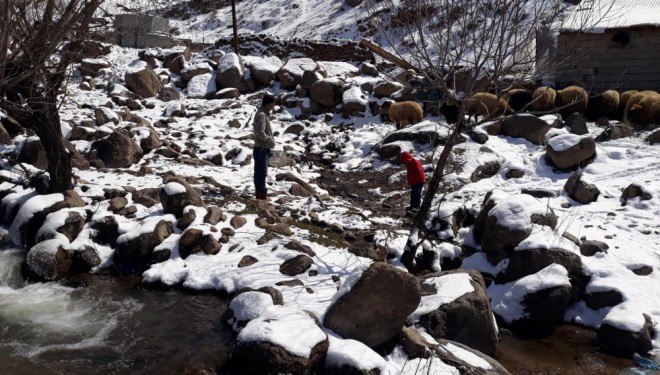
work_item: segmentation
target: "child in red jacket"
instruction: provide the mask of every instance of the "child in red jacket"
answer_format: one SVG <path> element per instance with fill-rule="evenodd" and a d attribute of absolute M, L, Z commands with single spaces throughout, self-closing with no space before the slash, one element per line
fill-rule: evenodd
<path fill-rule="evenodd" d="M 417 210 L 420 206 L 423 186 L 426 181 L 426 176 L 419 160 L 415 159 L 410 152 L 406 151 L 401 153 L 400 158 L 406 166 L 407 170 L 407 177 L 408 183 L 411 187 L 410 207 L 409 205 L 405 210 Z"/>

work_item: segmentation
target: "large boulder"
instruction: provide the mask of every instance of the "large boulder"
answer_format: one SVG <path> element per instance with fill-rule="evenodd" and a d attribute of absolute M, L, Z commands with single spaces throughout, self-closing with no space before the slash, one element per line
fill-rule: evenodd
<path fill-rule="evenodd" d="M 165 185 L 160 189 L 159 194 L 160 200 L 163 206 L 163 212 L 173 214 L 177 217 L 180 217 L 183 213 L 184 208 L 189 205 L 204 207 L 206 207 L 199 193 L 189 184 L 183 178 L 171 177 L 165 181 Z"/>
<path fill-rule="evenodd" d="M 567 126 L 572 134 L 581 135 L 589 134 L 589 131 L 587 127 L 585 118 L 581 113 L 577 112 L 573 112 L 565 118 L 564 122 L 566 127 Z"/>
<path fill-rule="evenodd" d="M 477 217 L 474 228 L 474 236 L 481 244 L 483 252 L 497 252 L 511 249 L 528 237 L 532 232 L 532 224 L 545 225 L 555 229 L 557 222 L 557 217 L 551 208 L 529 195 L 525 194 L 509 195 L 501 191 L 497 190 L 487 195 L 481 211 Z"/>
<path fill-rule="evenodd" d="M 229 53 L 220 58 L 217 70 L 216 81 L 219 88 L 233 88 L 237 89 L 242 93 L 246 93 L 248 90 L 248 86 L 243 76 L 245 72 L 245 67 L 240 56 L 235 53 Z"/>
<path fill-rule="evenodd" d="M 62 241 L 62 239 L 51 239 L 37 244 L 30 248 L 27 255 L 26 260 L 27 275 L 29 279 L 49 281 L 60 279 L 66 276 L 69 272 L 72 262 L 72 254 L 66 247 L 69 241 Z"/>
<path fill-rule="evenodd" d="M 245 58 L 245 65 L 249 68 L 252 75 L 256 81 L 265 86 L 270 86 L 271 82 L 277 77 L 277 73 L 284 63 L 276 56 L 267 56 L 269 57 L 257 58 Z"/>
<path fill-rule="evenodd" d="M 162 144 L 162 142 L 159 138 L 155 130 L 150 126 L 145 126 L 143 127 L 138 127 L 131 130 L 139 139 L 139 144 L 144 154 L 148 153 L 159 148 Z"/>
<path fill-rule="evenodd" d="M 630 127 L 622 123 L 617 123 L 607 127 L 603 132 L 596 137 L 595 142 L 601 142 L 619 139 L 624 138 L 632 137 L 633 133 L 633 129 Z"/>
<path fill-rule="evenodd" d="M 310 92 L 311 99 L 320 104 L 327 107 L 334 107 L 342 102 L 342 95 L 344 82 L 342 80 L 335 78 L 325 78 L 315 82 L 311 85 Z"/>
<path fill-rule="evenodd" d="M 385 81 L 381 81 L 375 85 L 373 90 L 373 94 L 376 98 L 380 98 L 389 97 L 396 92 L 404 88 L 404 86 L 397 82 Z"/>
<path fill-rule="evenodd" d="M 113 168 L 127 168 L 136 163 L 143 157 L 143 150 L 127 135 L 122 132 L 115 131 L 106 138 L 93 143 L 92 148 L 96 150 L 97 156 L 103 163 L 106 167 Z"/>
<path fill-rule="evenodd" d="M 187 82 L 191 81 L 194 77 L 207 74 L 211 74 L 214 70 L 205 62 L 199 62 L 199 63 L 185 67 L 186 68 L 182 69 L 179 75 L 183 81 Z"/>
<path fill-rule="evenodd" d="M 229 304 L 227 312 L 223 315 L 223 319 L 231 326 L 235 332 L 239 332 L 244 327 L 252 320 L 257 318 L 266 312 L 268 308 L 274 306 L 276 302 L 270 294 L 265 291 L 256 290 L 246 290 L 234 296 Z"/>
<path fill-rule="evenodd" d="M 632 183 L 626 187 L 623 191 L 621 196 L 620 201 L 625 205 L 629 199 L 638 198 L 642 201 L 644 200 L 648 200 L 652 199 L 652 195 L 645 187 L 638 183 Z"/>
<path fill-rule="evenodd" d="M 478 271 L 470 270 L 456 270 L 425 275 L 421 280 L 424 295 L 418 308 L 411 317 L 419 317 L 419 324 L 436 339 L 446 339 L 456 341 L 492 356 L 496 352 L 497 344 L 497 329 L 492 318 L 490 305 L 483 278 Z"/>
<path fill-rule="evenodd" d="M 326 313 L 324 320 L 324 326 L 334 331 L 343 337 L 358 340 L 371 347 L 381 344 L 398 334 L 401 330 L 407 316 L 411 314 L 419 305 L 421 298 L 421 292 L 419 283 L 415 277 L 386 263 L 378 262 L 372 264 L 361 274 L 357 271 L 348 277 L 338 292 Z"/>
<path fill-rule="evenodd" d="M 100 265 L 101 259 L 97 251 L 94 247 L 90 246 L 85 246 L 80 249 L 73 249 L 72 254 L 72 262 L 70 270 L 70 274 L 81 273 L 85 273 Z"/>
<path fill-rule="evenodd" d="M 280 85 L 282 89 L 289 90 L 295 89 L 296 87 L 301 81 L 303 75 L 306 70 L 313 70 L 318 66 L 312 59 L 306 58 L 295 58 L 287 60 L 286 65 L 284 65 L 278 70 L 277 75 L 280 81 Z"/>
<path fill-rule="evenodd" d="M 207 97 L 210 95 L 214 95 L 217 91 L 217 83 L 214 76 L 210 73 L 205 73 L 207 74 L 198 75 L 191 78 L 187 85 L 186 92 L 188 98 L 197 99 L 202 99 Z M 233 89 L 224 89 L 227 90 L 237 90 L 232 88 Z"/>
<path fill-rule="evenodd" d="M 80 212 L 63 209 L 48 215 L 44 224 L 37 233 L 37 242 L 52 239 L 58 237 L 60 234 L 65 236 L 68 240 L 70 242 L 74 241 L 82 230 L 85 224 L 85 218 Z"/>
<path fill-rule="evenodd" d="M 297 375 L 307 375 L 315 374 L 323 363 L 328 349 L 328 337 L 318 325 L 314 318 L 304 312 L 280 306 L 272 306 L 257 318 L 252 319 L 241 331 L 236 338 L 236 345 L 232 354 L 231 365 L 235 372 L 248 375 L 275 374 L 283 373 Z"/>
<path fill-rule="evenodd" d="M 163 86 L 159 78 L 146 62 L 138 60 L 130 65 L 130 69 L 125 73 L 125 83 L 127 88 L 144 98 L 154 97 L 161 90 Z"/>
<path fill-rule="evenodd" d="M 160 220 L 157 218 L 149 217 L 135 229 L 118 237 L 113 259 L 115 264 L 141 267 L 151 262 L 151 259 L 154 248 L 164 241 L 172 232 L 172 223 L 165 220 Z"/>
<path fill-rule="evenodd" d="M 46 169 L 48 166 L 48 160 L 42 145 L 38 137 L 34 136 L 26 139 L 20 146 L 18 150 L 17 160 L 18 162 L 30 164 L 40 169 Z"/>
<path fill-rule="evenodd" d="M 359 86 L 353 86 L 343 92 L 342 96 L 343 108 L 343 113 L 348 115 L 352 115 L 355 113 L 364 113 L 368 106 L 368 102 L 367 97 Z"/>
<path fill-rule="evenodd" d="M 536 273 L 545 268 L 553 264 L 558 264 L 568 271 L 572 279 L 576 280 L 580 277 L 582 268 L 582 262 L 579 254 L 568 249 L 554 247 L 547 249 L 532 249 L 516 250 L 511 252 L 508 265 L 505 271 L 502 275 L 502 280 L 507 281 L 512 281 Z"/>
<path fill-rule="evenodd" d="M 46 195 L 36 195 L 28 199 L 20 208 L 9 230 L 12 241 L 15 245 L 30 247 L 36 243 L 37 234 L 49 214 L 53 213 L 66 208 L 80 207 L 84 207 L 85 203 L 76 191 L 68 190 L 63 193 L 58 193 Z"/>
<path fill-rule="evenodd" d="M 548 142 L 546 149 L 546 153 L 552 163 L 558 168 L 562 170 L 572 169 L 584 165 L 596 155 L 596 142 L 588 135 L 582 136 L 571 134 L 565 134 L 551 138 Z"/>
<path fill-rule="evenodd" d="M 545 120 L 530 114 L 521 114 L 502 120 L 499 125 L 500 134 L 516 138 L 523 138 L 537 145 L 542 143 L 546 134 L 552 125 Z"/>
<path fill-rule="evenodd" d="M 658 129 L 653 132 L 646 137 L 646 141 L 650 143 L 652 145 L 658 143 L 660 143 L 660 129 Z"/>
<path fill-rule="evenodd" d="M 183 233 L 179 239 L 179 251 L 181 258 L 185 259 L 192 254 L 201 253 L 212 255 L 217 254 L 223 245 L 210 233 L 205 234 L 201 229 L 189 228 Z"/>
<path fill-rule="evenodd" d="M 564 189 L 571 198 L 582 204 L 588 204 L 596 201 L 601 192 L 595 185 L 584 180 L 582 172 L 575 171 L 567 181 L 564 187 Z"/>
<path fill-rule="evenodd" d="M 506 284 L 491 284 L 488 289 L 488 294 L 491 298 L 491 307 L 499 320 L 509 325 L 514 332 L 524 337 L 541 337 L 551 332 L 553 325 L 562 321 L 571 299 L 572 293 L 572 288 L 567 270 L 559 264 L 552 264 L 536 273 Z"/>
<path fill-rule="evenodd" d="M 109 68 L 113 65 L 110 62 L 104 59 L 98 59 L 86 58 L 81 61 L 80 67 L 80 71 L 81 75 L 86 76 L 90 76 L 94 77 L 98 75 L 98 74 L 101 69 Z"/>
<path fill-rule="evenodd" d="M 382 145 L 386 145 L 395 142 L 402 141 L 415 142 L 413 143 L 436 145 L 445 143 L 447 139 L 447 133 L 435 123 L 427 121 L 422 122 L 396 131 L 395 131 L 388 134 L 381 142 Z"/>
<path fill-rule="evenodd" d="M 599 345 L 605 352 L 622 357 L 629 358 L 636 353 L 644 354 L 650 351 L 653 347 L 652 340 L 654 333 L 653 323 L 650 317 L 646 314 L 642 314 L 634 319 L 627 318 L 619 319 L 623 313 L 620 311 L 613 313 L 611 312 L 604 319 L 597 332 L 597 340 Z M 636 324 L 630 324 L 631 319 Z M 629 311 L 627 314 L 633 313 Z"/>

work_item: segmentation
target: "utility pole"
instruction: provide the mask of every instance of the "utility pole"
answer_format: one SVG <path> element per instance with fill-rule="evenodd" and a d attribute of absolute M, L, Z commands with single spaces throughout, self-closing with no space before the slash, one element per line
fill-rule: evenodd
<path fill-rule="evenodd" d="M 231 0 L 232 10 L 233 33 L 233 41 L 234 53 L 239 54 L 238 36 L 237 29 L 236 8 L 236 0 Z"/>

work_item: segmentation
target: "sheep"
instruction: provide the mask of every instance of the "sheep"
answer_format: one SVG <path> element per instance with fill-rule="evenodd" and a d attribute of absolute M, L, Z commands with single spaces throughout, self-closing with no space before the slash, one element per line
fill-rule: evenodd
<path fill-rule="evenodd" d="M 519 89 L 513 89 L 505 93 L 509 107 L 515 112 L 519 112 L 523 110 L 528 108 L 533 99 L 532 94 L 529 90 L 523 89 L 517 88 Z"/>
<path fill-rule="evenodd" d="M 619 93 L 615 90 L 607 90 L 601 94 L 595 95 L 589 98 L 588 104 L 585 113 L 585 118 L 592 121 L 596 120 L 602 117 L 606 117 L 613 120 L 616 116 L 620 99 Z"/>
<path fill-rule="evenodd" d="M 533 111 L 543 112 L 544 111 L 549 111 L 555 108 L 555 103 L 557 99 L 557 92 L 553 88 L 545 86 L 536 88 L 532 95 L 532 107 Z"/>
<path fill-rule="evenodd" d="M 388 113 L 390 120 L 395 122 L 397 130 L 404 128 L 407 125 L 415 124 L 421 122 L 424 116 L 423 108 L 419 103 L 412 101 L 405 101 L 403 102 L 386 102 L 383 106 L 383 108 L 389 108 Z"/>
<path fill-rule="evenodd" d="M 507 113 L 511 112 L 509 107 L 505 99 L 494 94 L 483 92 L 479 92 L 474 94 L 467 99 L 467 104 L 466 108 L 468 116 L 482 116 L 489 118 L 501 116 Z"/>
<path fill-rule="evenodd" d="M 628 100 L 624 116 L 624 123 L 634 128 L 642 128 L 647 126 L 647 125 L 660 123 L 660 94 L 654 91 L 643 91 L 634 95 Z"/>
<path fill-rule="evenodd" d="M 620 95 L 619 105 L 618 107 L 616 119 L 621 120 L 624 118 L 624 115 L 628 100 L 634 95 L 640 92 L 637 90 L 629 90 L 624 92 Z"/>
<path fill-rule="evenodd" d="M 584 88 L 577 86 L 569 86 L 561 90 L 557 91 L 558 99 L 561 107 L 560 113 L 564 118 L 573 113 L 577 112 L 583 114 L 587 108 L 588 102 L 588 93 Z"/>

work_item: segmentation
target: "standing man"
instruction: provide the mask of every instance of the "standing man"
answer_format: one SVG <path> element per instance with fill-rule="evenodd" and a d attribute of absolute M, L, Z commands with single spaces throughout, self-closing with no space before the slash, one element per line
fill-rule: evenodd
<path fill-rule="evenodd" d="M 271 150 L 275 145 L 275 143 L 270 124 L 269 116 L 273 109 L 275 104 L 275 97 L 271 94 L 267 94 L 263 97 L 261 106 L 255 115 L 253 123 L 253 128 L 255 144 L 253 151 L 254 167 L 254 181 L 256 198 L 259 199 L 267 200 L 266 175 L 267 177 L 268 161 Z"/>

